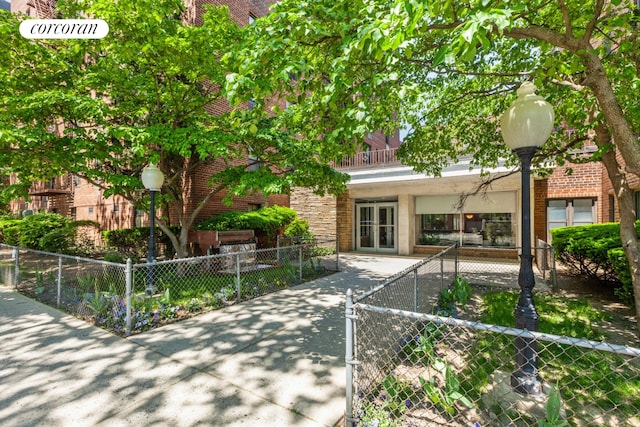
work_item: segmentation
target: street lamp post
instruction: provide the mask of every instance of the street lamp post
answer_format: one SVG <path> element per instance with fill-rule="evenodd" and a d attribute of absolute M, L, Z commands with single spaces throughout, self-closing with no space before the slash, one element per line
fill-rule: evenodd
<path fill-rule="evenodd" d="M 153 264 L 155 261 L 155 241 L 154 237 L 155 229 L 155 193 L 160 190 L 164 181 L 164 174 L 152 162 L 142 171 L 141 178 L 144 186 L 150 193 L 150 231 L 148 252 L 147 261 L 149 265 L 147 271 L 147 279 L 146 294 L 151 296 L 154 292 L 154 277 L 155 273 Z"/>
<path fill-rule="evenodd" d="M 506 144 L 521 160 L 521 209 L 522 214 L 520 268 L 518 278 L 520 293 L 515 312 L 515 328 L 537 331 L 538 316 L 533 299 L 533 291 L 535 280 L 532 267 L 530 201 L 530 169 L 533 156 L 551 135 L 554 119 L 553 107 L 541 97 L 535 94 L 535 86 L 530 82 L 524 82 L 517 91 L 518 97 L 501 117 L 501 131 Z M 518 336 L 515 341 L 515 370 L 511 377 L 511 384 L 515 392 L 526 395 L 539 395 L 542 390 L 542 381 L 538 373 L 537 343 L 535 339 Z"/>

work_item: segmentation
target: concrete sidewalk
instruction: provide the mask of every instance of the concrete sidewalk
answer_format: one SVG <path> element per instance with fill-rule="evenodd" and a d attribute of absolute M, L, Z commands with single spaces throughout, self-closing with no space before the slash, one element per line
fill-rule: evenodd
<path fill-rule="evenodd" d="M 334 426 L 345 411 L 344 302 L 346 289 L 366 290 L 383 279 L 418 262 L 417 258 L 347 255 L 341 256 L 341 272 L 315 281 L 124 339 L 20 295 L 0 284 L 0 426 L 40 426 Z"/>

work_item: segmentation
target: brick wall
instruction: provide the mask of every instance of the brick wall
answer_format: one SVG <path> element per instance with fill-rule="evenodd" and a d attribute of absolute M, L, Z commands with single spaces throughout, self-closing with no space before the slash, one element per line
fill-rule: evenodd
<path fill-rule="evenodd" d="M 400 146 L 399 130 L 397 130 L 392 134 L 387 136 L 380 131 L 376 131 L 369 134 L 365 136 L 364 142 L 370 147 L 371 151 L 379 150 L 383 150 L 387 148 L 387 142 L 390 148 L 396 148 Z"/>
<path fill-rule="evenodd" d="M 593 198 L 597 199 L 597 213 L 596 222 L 608 221 L 608 199 L 603 191 L 603 166 L 599 161 L 582 164 L 567 164 L 556 167 L 551 175 L 544 179 L 534 181 L 534 235 L 542 240 L 547 240 L 547 199 Z"/>
<path fill-rule="evenodd" d="M 534 182 L 534 211 L 533 215 L 534 227 L 534 238 L 539 238 L 546 241 L 547 239 L 547 211 L 546 206 L 548 195 L 548 179 L 537 180 L 537 178 Z"/>
<path fill-rule="evenodd" d="M 615 194 L 611 181 L 609 178 L 606 168 L 602 167 L 602 171 L 603 191 L 602 189 L 603 199 L 602 207 L 603 207 L 604 222 L 610 221 L 610 215 L 609 213 L 611 209 L 610 202 L 610 196 Z M 626 176 L 630 188 L 636 190 L 640 190 L 640 177 L 627 173 Z M 615 206 L 614 217 L 614 221 L 619 221 L 620 218 L 618 209 L 617 200 L 614 201 Z M 620 165 L 624 165 L 624 162 L 618 152 L 616 157 Z"/>

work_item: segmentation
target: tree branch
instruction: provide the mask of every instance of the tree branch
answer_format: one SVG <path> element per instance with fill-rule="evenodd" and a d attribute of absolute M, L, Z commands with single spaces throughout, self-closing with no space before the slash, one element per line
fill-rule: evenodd
<path fill-rule="evenodd" d="M 573 35 L 571 21 L 566 5 L 564 1 L 565 0 L 558 0 L 559 6 L 560 4 L 560 9 L 562 14 L 565 27 L 565 32 L 567 36 L 572 37 L 573 37 Z"/>
<path fill-rule="evenodd" d="M 593 36 L 593 32 L 596 27 L 597 22 L 600 18 L 604 4 L 604 0 L 598 0 L 595 5 L 593 17 L 589 22 L 586 27 L 585 32 L 582 38 L 582 43 L 586 44 L 590 44 L 591 40 Z"/>

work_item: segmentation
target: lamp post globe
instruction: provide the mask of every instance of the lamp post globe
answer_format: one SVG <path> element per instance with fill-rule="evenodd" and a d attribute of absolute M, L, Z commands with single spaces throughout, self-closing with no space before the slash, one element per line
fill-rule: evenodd
<path fill-rule="evenodd" d="M 155 288 L 155 270 L 153 264 L 155 260 L 155 193 L 159 192 L 164 182 L 164 174 L 155 164 L 151 163 L 146 167 L 145 167 L 141 175 L 141 179 L 145 188 L 150 191 L 150 203 L 149 224 L 150 228 L 149 243 L 147 261 L 149 265 L 147 269 L 147 276 L 146 295 L 153 295 Z"/>
<path fill-rule="evenodd" d="M 520 268 L 518 278 L 520 292 L 515 311 L 515 328 L 536 332 L 538 328 L 538 315 L 533 298 L 533 289 L 535 285 L 531 252 L 530 171 L 532 159 L 535 154 L 548 139 L 553 129 L 554 113 L 552 106 L 541 97 L 535 94 L 536 87 L 530 82 L 525 82 L 517 90 L 518 97 L 504 113 L 501 118 L 501 132 L 506 145 L 519 157 L 521 165 L 521 241 Z M 511 376 L 511 384 L 515 392 L 525 395 L 539 395 L 542 391 L 542 381 L 538 372 L 537 340 L 523 335 L 515 338 L 515 370 Z"/>
<path fill-rule="evenodd" d="M 160 169 L 154 164 L 150 163 L 147 167 L 144 168 L 141 177 L 142 182 L 145 188 L 150 191 L 160 191 L 161 188 L 164 182 L 164 175 Z"/>

